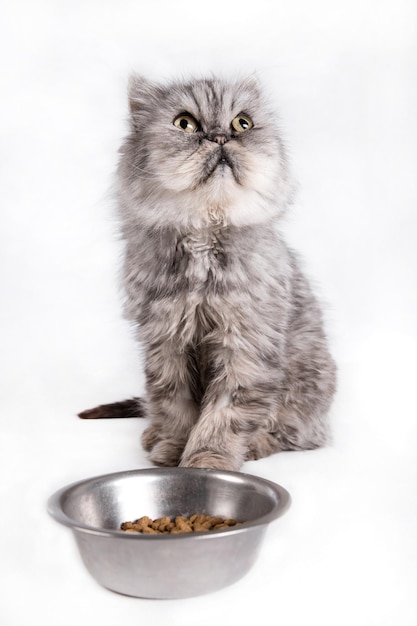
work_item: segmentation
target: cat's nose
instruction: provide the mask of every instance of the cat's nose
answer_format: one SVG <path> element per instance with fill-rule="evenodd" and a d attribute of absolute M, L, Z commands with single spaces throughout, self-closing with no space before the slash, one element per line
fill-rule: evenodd
<path fill-rule="evenodd" d="M 229 138 L 226 134 L 222 133 L 217 133 L 210 137 L 210 140 L 215 142 L 220 145 L 224 145 L 229 139 Z"/>

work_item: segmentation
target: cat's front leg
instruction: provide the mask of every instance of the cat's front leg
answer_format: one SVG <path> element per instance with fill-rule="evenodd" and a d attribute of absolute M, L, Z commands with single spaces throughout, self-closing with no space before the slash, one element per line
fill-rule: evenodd
<path fill-rule="evenodd" d="M 212 398 L 205 404 L 199 420 L 192 430 L 181 459 L 180 466 L 230 470 L 238 471 L 249 456 L 251 438 L 260 429 L 265 428 L 267 424 L 272 422 L 272 418 L 276 401 L 276 388 L 267 390 L 268 384 L 253 384 L 249 387 L 235 384 L 216 393 L 211 389 Z"/>
<path fill-rule="evenodd" d="M 154 350 L 148 355 L 146 368 L 148 412 L 151 422 L 150 426 L 142 434 L 142 444 L 145 450 L 149 452 L 149 459 L 157 465 L 177 467 L 190 432 L 197 420 L 199 411 L 190 391 L 189 370 L 186 355 L 170 350 L 169 346 L 161 346 L 158 351 Z"/>
<path fill-rule="evenodd" d="M 152 422 L 150 426 L 146 428 L 142 435 L 142 447 L 149 452 L 149 458 L 154 464 L 162 466 L 177 466 L 182 455 L 189 433 L 198 417 L 197 409 L 192 400 L 186 398 L 184 390 L 184 395 L 179 394 L 174 398 L 149 401 L 149 411 Z"/>
<path fill-rule="evenodd" d="M 218 400 L 227 404 L 223 407 L 214 405 L 208 407 L 202 414 L 199 421 L 192 431 L 181 458 L 180 467 L 190 467 L 231 470 L 238 471 L 245 459 L 246 451 L 246 443 L 243 437 L 234 431 L 232 425 L 236 420 L 236 411 L 226 395 Z"/>

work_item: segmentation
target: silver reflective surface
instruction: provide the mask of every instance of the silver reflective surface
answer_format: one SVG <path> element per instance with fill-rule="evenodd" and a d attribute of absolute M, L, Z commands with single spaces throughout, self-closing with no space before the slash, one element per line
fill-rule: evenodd
<path fill-rule="evenodd" d="M 52 495 L 48 502 L 49 513 L 59 522 L 70 527 L 74 534 L 82 559 L 91 575 L 104 587 L 129 596 L 152 598 L 180 598 L 204 594 L 233 583 L 245 574 L 256 559 L 267 525 L 285 512 L 290 502 L 289 494 L 284 488 L 270 481 L 244 473 L 188 468 L 153 468 L 115 473 L 84 480 L 65 487 Z M 121 523 L 147 515 L 152 518 L 181 515 L 188 516 L 196 513 L 232 517 L 246 523 L 232 529 L 180 535 L 146 535 L 126 533 L 119 530 Z"/>

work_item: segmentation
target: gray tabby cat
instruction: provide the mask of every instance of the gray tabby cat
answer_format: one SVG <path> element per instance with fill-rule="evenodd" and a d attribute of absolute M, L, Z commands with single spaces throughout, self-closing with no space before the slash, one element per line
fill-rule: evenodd
<path fill-rule="evenodd" d="M 118 175 L 118 197 L 123 236 L 126 244 L 124 279 L 127 294 L 126 313 L 135 326 L 146 357 L 147 400 L 135 398 L 82 412 L 82 418 L 149 416 L 150 422 L 141 440 L 153 463 L 160 465 L 238 470 L 245 460 L 256 459 L 284 450 L 311 449 L 325 444 L 328 430 L 326 415 L 335 390 L 335 366 L 327 348 L 320 309 L 295 258 L 275 228 L 289 201 L 290 185 L 285 152 L 272 115 L 254 77 L 231 83 L 216 78 L 174 83 L 164 86 L 134 75 L 130 84 L 131 130 L 122 147 Z"/>

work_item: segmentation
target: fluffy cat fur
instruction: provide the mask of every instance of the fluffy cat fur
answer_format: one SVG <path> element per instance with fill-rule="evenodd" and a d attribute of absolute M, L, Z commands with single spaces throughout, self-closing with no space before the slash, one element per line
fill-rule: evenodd
<path fill-rule="evenodd" d="M 294 255 L 282 239 L 276 225 L 288 205 L 291 191 L 286 155 L 274 118 L 254 77 L 234 82 L 210 78 L 161 85 L 135 75 L 129 84 L 130 131 L 121 148 L 117 191 L 122 233 L 126 245 L 124 271 L 127 316 L 133 323 L 146 358 L 146 400 L 137 398 L 84 411 L 81 418 L 147 416 L 151 419 L 141 441 L 156 465 L 238 470 L 245 460 L 261 458 L 277 451 L 311 449 L 325 444 L 328 432 L 327 414 L 335 389 L 335 365 L 328 351 L 320 309 Z"/>

